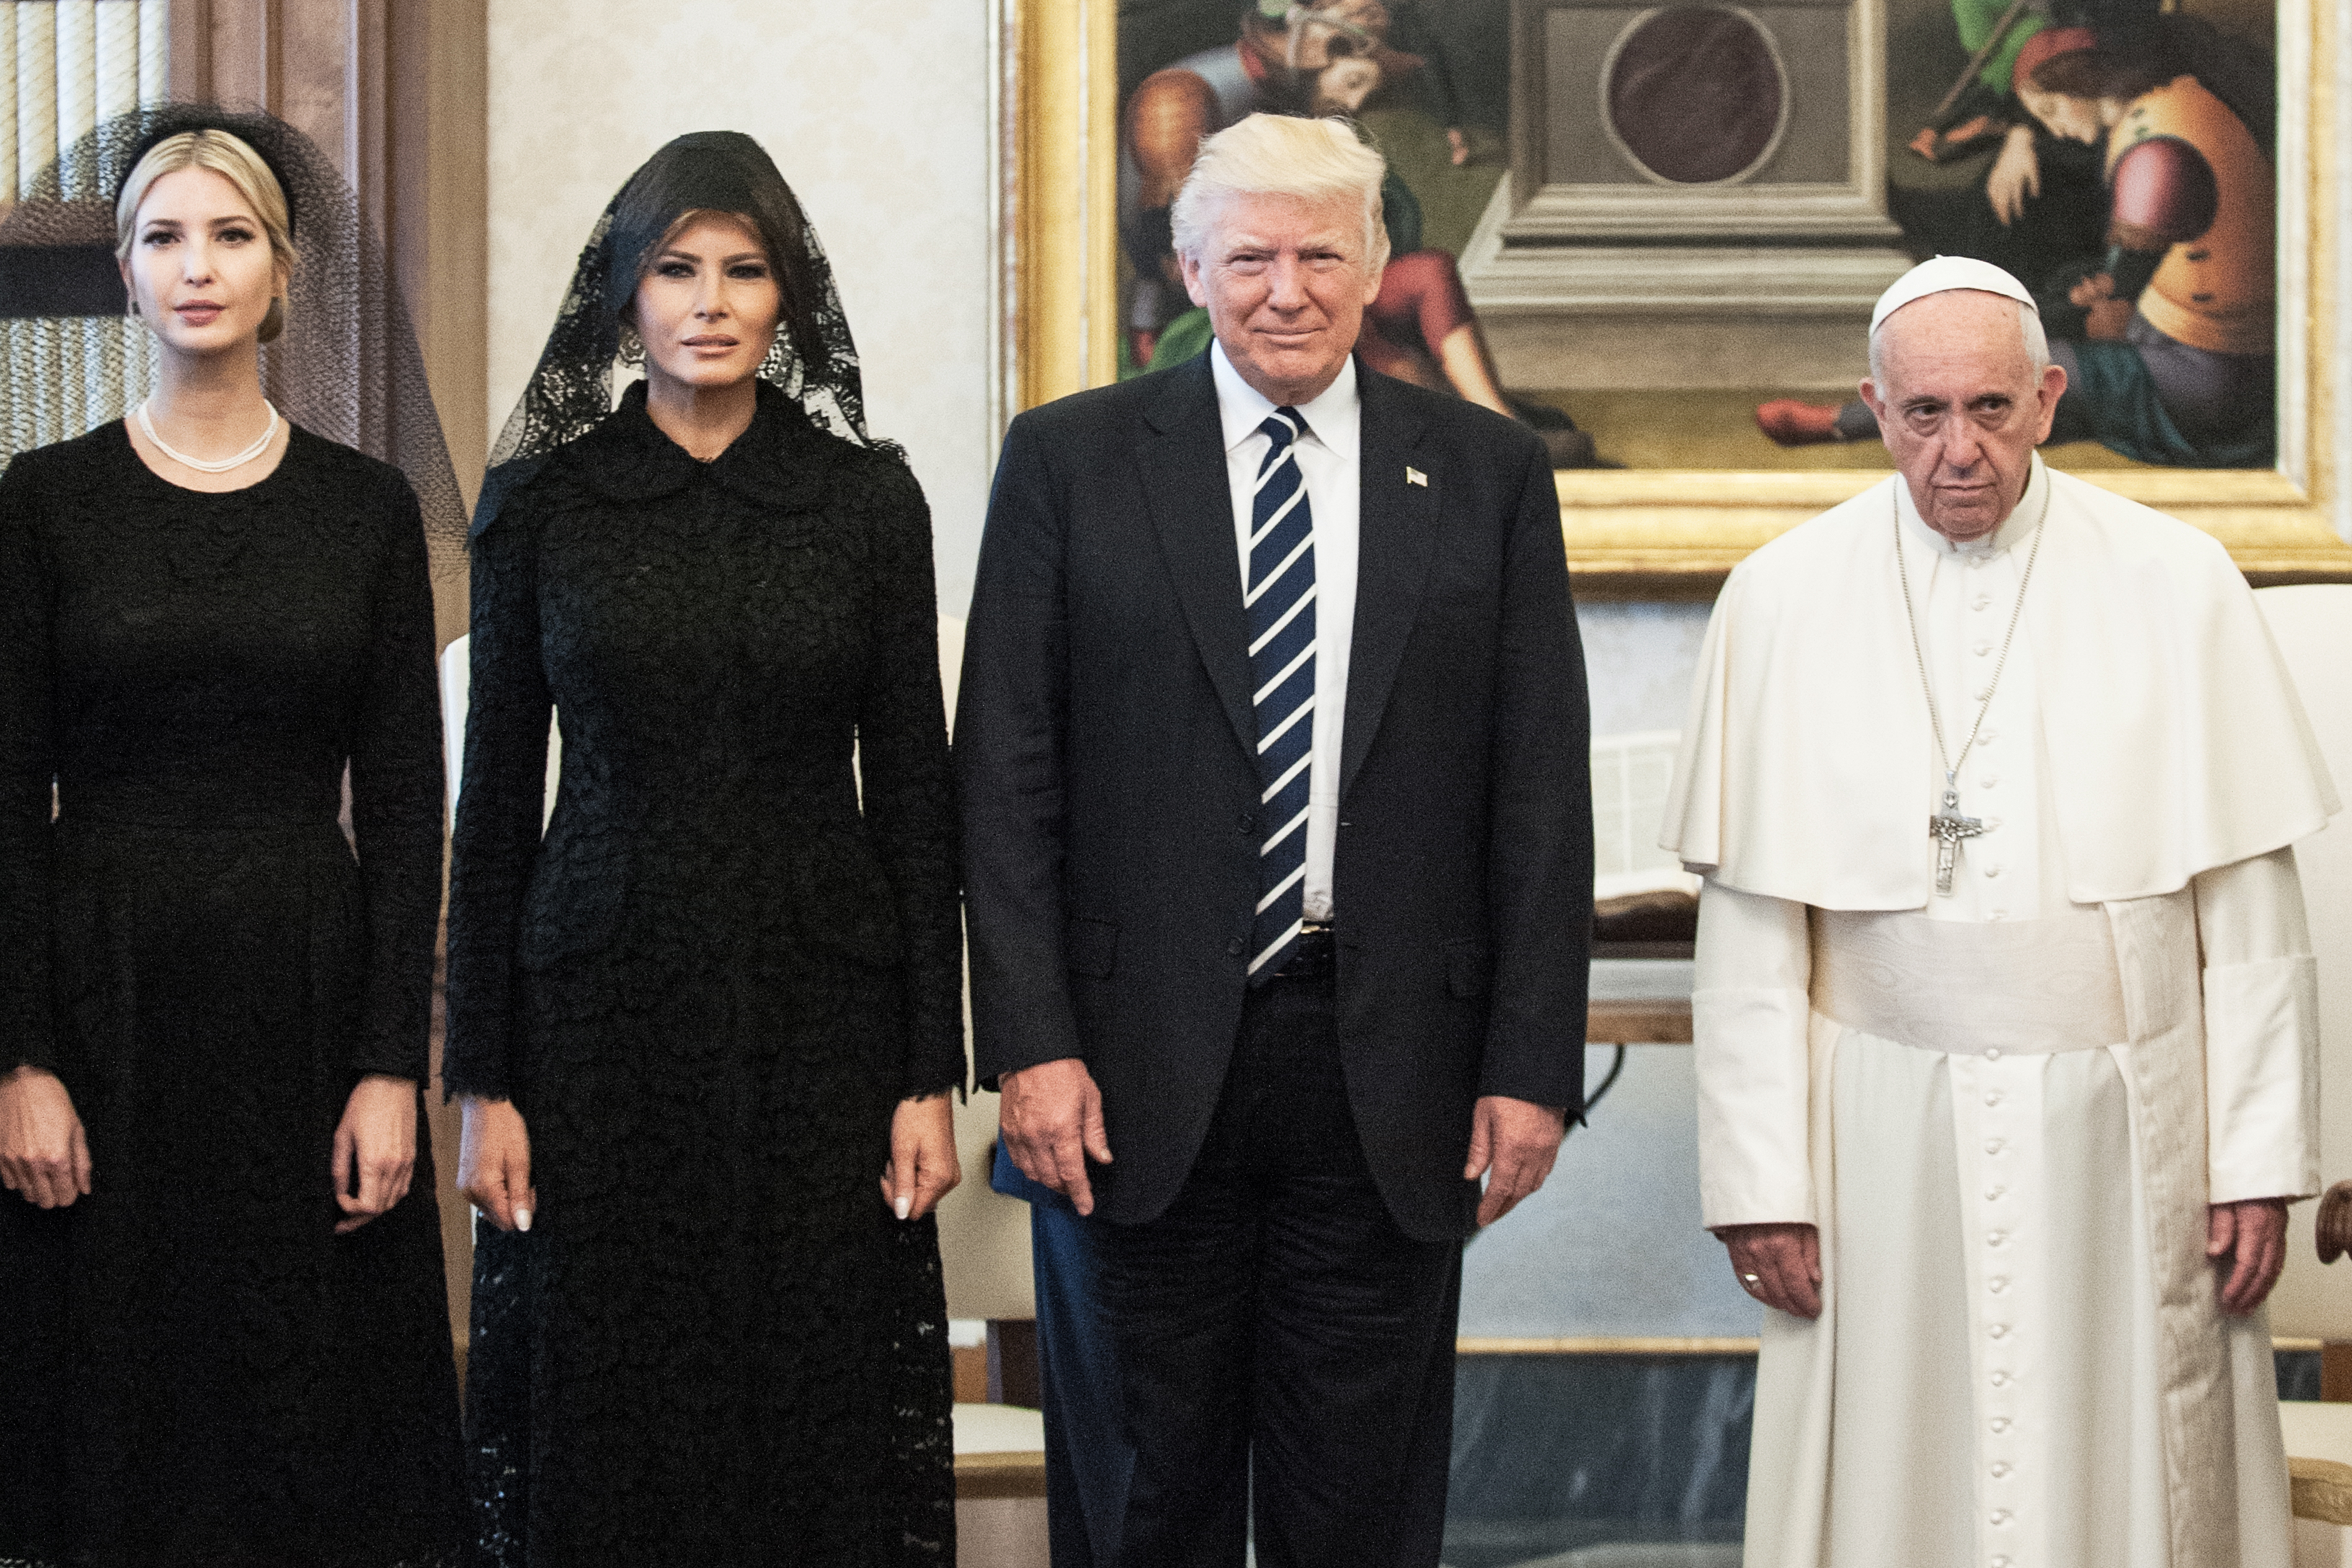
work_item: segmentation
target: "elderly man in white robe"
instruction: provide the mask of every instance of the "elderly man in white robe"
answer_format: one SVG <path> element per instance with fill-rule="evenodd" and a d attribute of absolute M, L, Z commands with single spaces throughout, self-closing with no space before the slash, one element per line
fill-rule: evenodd
<path fill-rule="evenodd" d="M 1732 574 L 1713 613 L 1663 841 L 1702 876 L 1696 1014 L 1704 1218 L 1765 1310 L 1748 1494 L 1747 1568 L 2276 1568 L 2289 1561 L 2291 1521 L 2264 1300 L 2282 1266 L 2286 1204 L 2318 1191 L 2315 976 L 2291 843 L 2320 827 L 2337 802 L 2284 669 L 2242 579 L 2211 537 L 2043 466 L 2036 454 L 2062 391 L 2027 290 L 1987 263 L 1938 258 L 1892 286 L 1872 321 L 1870 402 L 1899 473 L 1759 550 Z"/>

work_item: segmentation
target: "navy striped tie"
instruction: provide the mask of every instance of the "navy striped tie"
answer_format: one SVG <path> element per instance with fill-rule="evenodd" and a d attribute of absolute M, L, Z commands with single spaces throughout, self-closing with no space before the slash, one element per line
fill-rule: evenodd
<path fill-rule="evenodd" d="M 1296 440 L 1307 428 L 1296 408 L 1280 407 L 1258 427 L 1272 442 L 1256 477 L 1245 590 L 1261 787 L 1261 874 L 1248 973 L 1253 985 L 1272 978 L 1297 941 L 1301 928 L 1316 681 L 1316 581 L 1312 511 L 1296 455 Z"/>

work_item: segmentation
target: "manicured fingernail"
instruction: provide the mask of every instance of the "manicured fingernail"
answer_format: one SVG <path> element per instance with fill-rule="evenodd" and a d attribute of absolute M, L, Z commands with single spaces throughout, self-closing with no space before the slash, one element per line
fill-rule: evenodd
<path fill-rule="evenodd" d="M 895 1200 L 895 1210 L 898 1219 L 905 1222 L 911 1215 L 911 1197 L 902 1194 Z"/>
<path fill-rule="evenodd" d="M 532 1219 L 532 1211 L 527 1207 L 519 1207 L 514 1212 L 515 1228 L 520 1232 L 527 1232 L 530 1229 Z"/>

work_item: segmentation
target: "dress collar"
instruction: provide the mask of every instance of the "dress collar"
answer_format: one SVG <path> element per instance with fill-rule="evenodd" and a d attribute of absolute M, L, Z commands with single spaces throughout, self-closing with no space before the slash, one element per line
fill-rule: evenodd
<path fill-rule="evenodd" d="M 1310 436 L 1344 460 L 1353 461 L 1358 452 L 1360 395 L 1356 364 L 1352 353 L 1343 363 L 1336 378 L 1324 392 L 1297 410 L 1307 424 Z M 1230 363 L 1221 343 L 1213 343 L 1209 354 L 1222 422 L 1224 450 L 1229 453 L 1255 433 L 1277 406 L 1246 383 Z"/>
<path fill-rule="evenodd" d="M 2029 481 L 2016 507 L 1990 535 L 1964 543 L 1954 542 L 1932 529 L 1918 513 L 1906 481 L 1899 473 L 1895 477 L 1894 487 L 1897 512 L 1905 531 L 1906 546 L 1928 551 L 1930 559 L 1946 556 L 1962 559 L 1996 556 L 2031 542 L 2045 510 L 2051 486 L 2046 468 L 2038 453 L 2032 454 Z"/>
<path fill-rule="evenodd" d="M 763 379 L 756 383 L 756 405 L 751 425 L 716 458 L 707 464 L 697 459 L 658 428 L 647 413 L 646 383 L 631 384 L 613 415 L 577 443 L 581 473 L 591 487 L 614 500 L 640 501 L 676 493 L 707 479 L 763 509 L 788 510 L 809 499 L 831 458 L 830 443 L 811 438 L 815 432 L 794 399 Z"/>

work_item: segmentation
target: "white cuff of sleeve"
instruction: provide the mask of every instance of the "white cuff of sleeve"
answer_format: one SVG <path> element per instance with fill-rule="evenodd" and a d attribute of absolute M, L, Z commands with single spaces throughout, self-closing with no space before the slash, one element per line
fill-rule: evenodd
<path fill-rule="evenodd" d="M 2319 1192 L 2316 964 L 2313 956 L 2300 955 L 2208 968 L 2204 973 L 2210 1200 L 2219 1204 L 2253 1198 L 2309 1196 Z"/>
<path fill-rule="evenodd" d="M 1715 989 L 1694 995 L 1694 1034 L 1696 1057 L 1702 1220 L 1708 1228 L 1759 1223 L 1818 1223 L 1811 1155 L 1810 1002 L 1804 992 L 1779 989 Z"/>

